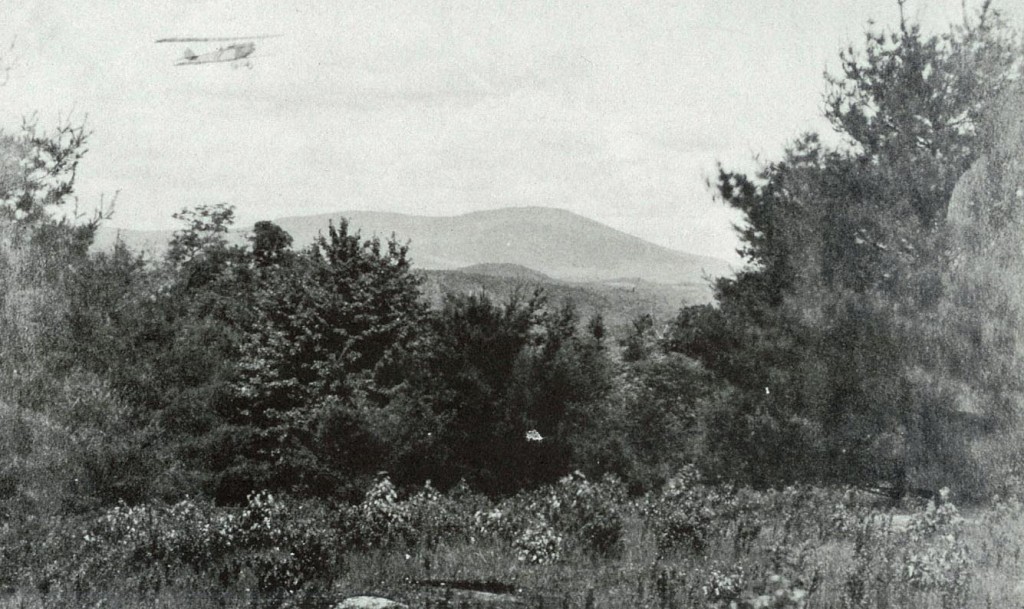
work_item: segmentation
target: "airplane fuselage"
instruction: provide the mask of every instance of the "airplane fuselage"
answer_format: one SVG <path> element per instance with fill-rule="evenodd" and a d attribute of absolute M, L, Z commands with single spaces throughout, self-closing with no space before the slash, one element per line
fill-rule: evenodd
<path fill-rule="evenodd" d="M 175 64 L 179 66 L 188 65 L 195 65 L 211 63 L 229 62 L 240 61 L 250 56 L 255 50 L 255 44 L 251 42 L 233 44 L 208 53 L 198 54 L 193 54 L 187 51 L 185 56 Z"/>

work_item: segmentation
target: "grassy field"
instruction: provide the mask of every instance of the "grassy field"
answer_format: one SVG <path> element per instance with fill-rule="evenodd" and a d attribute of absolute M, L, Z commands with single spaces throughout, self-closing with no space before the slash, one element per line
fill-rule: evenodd
<path fill-rule="evenodd" d="M 962 514 L 948 499 L 890 510 L 851 490 L 797 488 L 765 492 L 700 485 L 685 477 L 654 496 L 628 499 L 614 480 L 590 481 L 575 475 L 556 485 L 495 502 L 465 491 L 441 494 L 428 487 L 404 496 L 382 479 L 359 505 L 334 506 L 256 495 L 242 508 L 221 508 L 191 500 L 172 505 L 126 506 L 35 530 L 34 534 L 5 530 L 5 607 L 330 607 L 352 595 L 384 596 L 416 607 L 505 606 L 607 608 L 655 607 L 1016 607 L 1024 603 L 1020 560 L 1024 526 L 1024 509 L 1019 503 L 1003 501 Z"/>

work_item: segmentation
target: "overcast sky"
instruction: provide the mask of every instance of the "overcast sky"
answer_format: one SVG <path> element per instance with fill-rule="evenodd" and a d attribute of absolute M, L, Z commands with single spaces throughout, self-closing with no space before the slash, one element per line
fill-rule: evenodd
<path fill-rule="evenodd" d="M 220 0 L 183 2 L 90 0 L 0 1 L 0 44 L 14 43 L 15 67 L 0 94 L 0 123 L 9 127 L 36 110 L 43 125 L 55 123 L 60 113 L 87 114 L 93 137 L 77 183 L 83 207 L 120 190 L 114 225 L 136 228 L 172 228 L 171 213 L 186 206 L 224 201 L 235 204 L 240 222 L 358 208 L 439 216 L 507 206 L 538 205 L 562 207 L 672 248 L 734 259 L 733 215 L 712 197 L 704 182 L 719 160 L 731 167 L 750 167 L 754 154 L 771 157 L 802 130 L 827 128 L 820 119 L 824 72 L 842 46 L 860 41 L 868 19 L 892 26 L 898 22 L 897 0 L 684 0 L 673 2 L 583 2 L 575 0 L 345 2 Z M 186 46 L 203 53 L 217 45 L 153 44 L 158 37 L 238 35 L 281 34 L 258 44 L 251 70 L 222 65 L 173 67 Z M 961 0 L 910 0 L 908 12 L 934 31 L 961 17 Z M 996 0 L 1018 26 L 1022 9 Z"/>

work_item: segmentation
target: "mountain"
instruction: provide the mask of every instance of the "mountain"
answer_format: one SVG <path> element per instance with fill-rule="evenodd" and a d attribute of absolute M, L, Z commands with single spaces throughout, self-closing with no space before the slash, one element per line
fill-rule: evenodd
<path fill-rule="evenodd" d="M 519 207 L 468 213 L 462 215 L 438 217 L 367 211 L 346 211 L 329 214 L 280 218 L 274 221 L 292 235 L 298 248 L 311 243 L 329 224 L 344 217 L 349 219 L 351 228 L 361 230 L 364 236 L 376 235 L 385 238 L 394 234 L 400 241 L 410 241 L 410 254 L 415 267 L 422 269 L 451 270 L 490 264 L 490 276 L 500 269 L 509 272 L 513 265 L 562 281 L 578 282 L 611 281 L 627 277 L 626 285 L 642 282 L 707 287 L 707 277 L 717 277 L 731 272 L 727 263 L 719 259 L 685 253 L 656 245 L 568 211 L 541 207 Z M 97 247 L 110 247 L 118 236 L 134 248 L 158 253 L 170 239 L 171 231 L 129 231 L 103 227 L 97 237 Z M 232 240 L 242 242 L 245 231 L 237 231 Z"/>
<path fill-rule="evenodd" d="M 390 236 L 393 232 L 400 240 L 410 240 L 412 261 L 422 269 L 454 269 L 484 263 L 517 264 L 558 279 L 578 281 L 606 280 L 621 277 L 636 277 L 660 283 L 681 283 L 702 282 L 704 273 L 716 276 L 729 273 L 728 265 L 723 261 L 664 248 L 565 210 L 539 207 L 521 207 L 492 210 L 445 217 L 430 217 L 378 212 L 353 211 L 337 214 L 280 219 L 276 222 L 294 236 L 298 244 L 308 242 L 332 220 L 347 216 L 352 227 L 361 229 L 364 235 Z"/>

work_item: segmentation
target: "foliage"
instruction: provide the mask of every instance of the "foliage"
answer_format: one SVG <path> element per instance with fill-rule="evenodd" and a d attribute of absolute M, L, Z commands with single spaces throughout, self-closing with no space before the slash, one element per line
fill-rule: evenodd
<path fill-rule="evenodd" d="M 684 310 L 664 340 L 665 347 L 695 357 L 737 391 L 733 404 L 712 421 L 717 434 L 711 441 L 732 465 L 732 475 L 760 484 L 822 481 L 888 485 L 895 494 L 953 479 L 960 493 L 979 493 L 961 414 L 965 397 L 992 388 L 981 375 L 960 375 L 957 366 L 970 342 L 969 311 L 947 312 L 946 304 L 962 297 L 944 280 L 949 270 L 947 212 L 955 182 L 987 147 L 983 119 L 1020 73 L 1019 44 L 1015 34 L 985 5 L 977 18 L 940 35 L 926 36 L 917 26 L 904 21 L 897 32 L 868 31 L 863 48 L 844 51 L 839 73 L 831 76 L 825 114 L 846 143 L 830 149 L 813 133 L 798 138 L 778 161 L 767 163 L 755 177 L 721 170 L 716 183 L 720 199 L 746 216 L 740 235 L 749 267 L 716 283 L 716 307 Z M 998 418 L 1002 399 L 978 405 L 982 420 Z M 956 383 L 939 382 L 946 375 L 959 376 Z"/>
<path fill-rule="evenodd" d="M 643 314 L 632 320 L 627 336 L 622 341 L 622 359 L 627 362 L 635 362 L 645 359 L 650 356 L 655 346 L 655 320 L 651 314 Z"/>
<path fill-rule="evenodd" d="M 385 476 L 377 480 L 367 491 L 363 501 L 352 509 L 350 529 L 355 542 L 361 546 L 369 548 L 411 543 L 415 534 L 410 507 L 407 502 L 399 501 L 397 490 L 389 478 Z"/>
<path fill-rule="evenodd" d="M 173 215 L 175 219 L 184 223 L 186 227 L 175 232 L 170 242 L 166 255 L 167 260 L 174 265 L 182 265 L 199 262 L 201 257 L 212 257 L 225 252 L 227 243 L 225 236 L 233 223 L 234 211 L 231 206 L 221 205 L 201 205 L 193 209 L 185 209 Z"/>
<path fill-rule="evenodd" d="M 538 503 L 530 506 L 529 511 L 538 515 L 571 540 L 585 553 L 596 555 L 613 555 L 621 550 L 624 522 L 620 506 L 625 503 L 625 490 L 620 481 L 612 476 L 593 483 L 580 473 L 576 472 L 562 478 L 558 483 L 548 487 Z"/>
<path fill-rule="evenodd" d="M 470 540 L 474 529 L 477 514 L 491 505 L 487 499 L 472 493 L 463 487 L 458 487 L 445 494 L 435 489 L 429 481 L 413 493 L 403 497 L 390 479 L 385 474 L 372 483 L 359 503 L 340 507 L 340 521 L 348 547 L 369 549 L 393 547 L 431 549 L 442 543 Z"/>
<path fill-rule="evenodd" d="M 597 477 L 611 472 L 625 481 L 633 494 L 658 489 L 684 465 L 698 461 L 708 462 L 706 422 L 725 400 L 713 378 L 692 359 L 679 354 L 654 351 L 649 357 L 622 365 L 611 380 L 609 390 L 595 399 L 576 404 L 569 412 L 568 426 L 574 466 L 588 475 Z"/>
<path fill-rule="evenodd" d="M 33 516 L 49 516 L 67 511 L 80 512 L 124 500 L 135 501 L 155 495 L 153 479 L 161 457 L 139 432 L 129 404 L 119 398 L 105 375 L 97 373 L 71 352 L 81 327 L 65 323 L 76 320 L 76 297 L 81 276 L 89 272 L 91 261 L 87 251 L 95 229 L 106 213 L 102 208 L 88 222 L 69 209 L 78 165 L 85 153 L 88 133 L 83 126 L 66 121 L 50 132 L 40 129 L 33 120 L 26 120 L 19 134 L 0 134 L 0 415 L 5 423 L 5 438 L 0 447 L 0 514 L 15 524 Z"/>
<path fill-rule="evenodd" d="M 593 482 L 578 476 L 495 503 L 461 490 L 443 494 L 427 486 L 404 495 L 383 477 L 373 484 L 358 505 L 337 506 L 258 493 L 238 507 L 219 507 L 202 500 L 113 506 L 94 515 L 51 521 L 33 532 L 0 533 L 0 550 L 17 565 L 13 577 L 24 599 L 35 593 L 52 606 L 79 606 L 115 592 L 152 603 L 162 590 L 177 591 L 185 584 L 208 586 L 217 591 L 221 605 L 315 603 L 370 589 L 416 602 L 418 587 L 438 583 L 511 582 L 529 603 L 554 590 L 564 591 L 568 606 L 714 606 L 718 607 L 885 606 L 982 607 L 988 602 L 1013 606 L 1019 565 L 1013 545 L 996 545 L 997 538 L 1012 538 L 1024 521 L 1019 505 L 1009 501 L 984 511 L 983 524 L 963 519 L 946 497 L 896 513 L 869 504 L 846 489 L 801 487 L 764 491 L 707 484 L 690 468 L 663 489 L 636 503 L 624 497 L 621 485 L 612 481 Z M 636 519 L 686 502 L 710 508 L 703 552 L 660 552 L 657 538 Z M 620 542 L 628 551 L 606 554 L 586 549 L 588 523 L 606 522 L 610 511 L 620 517 Z M 996 571 L 1011 584 L 1001 593 L 992 588 Z M 752 538 L 737 521 L 759 522 L 761 527 Z M 842 531 L 830 526 L 839 506 L 844 514 Z M 466 529 L 475 509 L 484 528 Z M 429 520 L 450 523 L 444 527 L 424 523 Z"/>
<path fill-rule="evenodd" d="M 86 152 L 86 144 L 89 134 L 83 124 L 75 124 L 68 120 L 63 121 L 53 130 L 48 132 L 39 128 L 35 118 L 24 120 L 19 134 L 0 134 L 0 216 L 4 224 L 13 223 L 30 226 L 62 223 L 53 216 L 54 211 L 67 203 L 73 191 L 78 165 Z"/>
<path fill-rule="evenodd" d="M 756 586 L 748 588 L 739 594 L 736 600 L 730 603 L 730 607 L 737 607 L 743 609 L 800 609 L 806 606 L 807 591 L 780 575 L 771 575 L 763 582 Z"/>
<path fill-rule="evenodd" d="M 258 266 L 265 266 L 285 263 L 290 254 L 293 238 L 279 226 L 269 221 L 258 221 L 254 226 L 253 233 L 250 237 L 253 258 Z"/>
<path fill-rule="evenodd" d="M 171 505 L 118 505 L 90 518 L 70 521 L 51 533 L 33 554 L 34 562 L 24 565 L 25 574 L 40 589 L 60 588 L 79 594 L 112 577 L 138 577 L 154 585 L 184 570 L 226 581 L 250 578 L 261 592 L 295 594 L 322 583 L 339 568 L 340 557 L 337 534 L 324 510 L 317 506 L 284 502 L 267 493 L 252 494 L 244 507 L 231 510 L 217 508 L 206 502 L 187 499 Z"/>
<path fill-rule="evenodd" d="M 480 534 L 511 542 L 520 560 L 538 564 L 557 562 L 572 552 L 589 556 L 614 556 L 621 550 L 625 524 L 623 508 L 625 504 L 625 489 L 619 480 L 610 476 L 594 483 L 576 471 L 555 483 L 533 491 L 524 492 L 502 501 L 492 509 L 478 511 L 475 516 L 475 525 Z"/>
<path fill-rule="evenodd" d="M 219 205 L 184 211 L 177 216 L 188 224 L 175 234 L 174 243 L 163 261 L 149 261 L 118 243 L 112 252 L 94 252 L 73 277 L 68 294 L 69 307 L 60 327 L 68 329 L 55 338 L 50 350 L 66 365 L 78 365 L 107 378 L 118 397 L 131 407 L 133 417 L 148 441 L 159 448 L 168 466 L 160 477 L 161 496 L 171 499 L 209 488 L 215 447 L 210 440 L 224 423 L 217 413 L 226 404 L 244 329 L 251 315 L 247 302 L 261 280 L 244 248 L 229 245 L 223 237 L 233 213 L 230 207 Z"/>
<path fill-rule="evenodd" d="M 549 307 L 539 291 L 526 298 L 514 293 L 506 303 L 496 304 L 485 293 L 450 297 L 444 308 L 432 317 L 431 337 L 411 384 L 416 397 L 426 403 L 438 425 L 418 459 L 424 474 L 444 487 L 464 478 L 471 486 L 491 494 L 509 493 L 559 478 L 569 470 L 570 454 L 569 420 L 576 405 L 587 404 L 607 390 L 607 357 L 598 339 L 581 333 L 576 312 L 570 303 L 558 308 Z"/>
<path fill-rule="evenodd" d="M 512 544 L 515 551 L 517 560 L 525 563 L 542 565 L 555 563 L 562 560 L 564 549 L 564 540 L 555 530 L 550 523 L 540 520 L 528 526 L 515 537 Z"/>
<path fill-rule="evenodd" d="M 388 438 L 387 393 L 400 382 L 401 360 L 417 339 L 427 313 L 417 291 L 418 279 L 411 273 L 406 248 L 393 240 L 384 245 L 378 239 L 362 240 L 358 234 L 350 234 L 344 221 L 282 269 L 267 276 L 250 303 L 253 318 L 246 328 L 234 385 L 235 400 L 224 415 L 243 439 L 237 442 L 245 460 L 223 484 L 240 488 L 288 488 L 308 493 L 329 494 L 349 484 L 351 476 L 367 475 L 380 465 Z"/>

